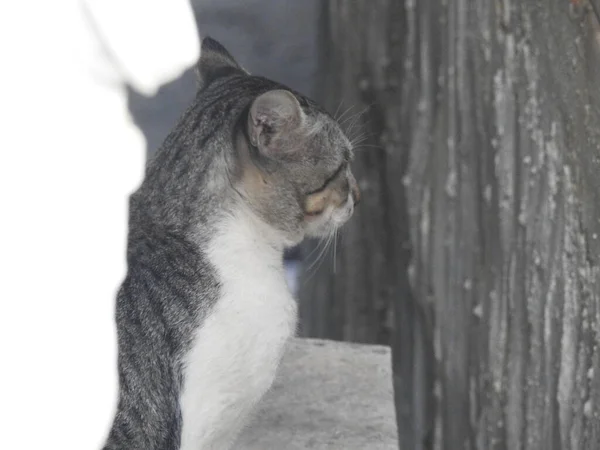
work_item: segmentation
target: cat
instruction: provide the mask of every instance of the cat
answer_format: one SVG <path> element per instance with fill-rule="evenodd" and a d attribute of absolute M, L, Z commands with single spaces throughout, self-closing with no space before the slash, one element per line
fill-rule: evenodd
<path fill-rule="evenodd" d="M 225 450 L 232 447 L 251 412 L 272 383 L 287 341 L 296 331 L 296 304 L 287 287 L 283 265 L 283 249 L 296 245 L 307 236 L 325 237 L 349 220 L 360 194 L 350 168 L 353 152 L 351 143 L 334 119 L 311 100 L 278 83 L 247 73 L 221 44 L 208 37 L 203 40 L 197 69 L 200 87 L 193 102 L 147 166 L 144 181 L 131 197 L 127 256 L 128 270 L 117 296 L 116 317 L 118 340 L 119 395 L 117 410 L 104 450 Z"/>

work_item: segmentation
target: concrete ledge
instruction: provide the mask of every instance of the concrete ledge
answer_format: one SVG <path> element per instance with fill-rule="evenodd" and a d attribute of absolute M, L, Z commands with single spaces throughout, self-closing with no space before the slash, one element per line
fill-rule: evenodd
<path fill-rule="evenodd" d="M 386 347 L 307 339 L 296 339 L 290 343 L 276 382 L 261 404 L 259 411 L 234 448 L 248 450 L 294 450 L 298 449 L 391 450 L 398 449 L 392 382 L 390 349 Z"/>

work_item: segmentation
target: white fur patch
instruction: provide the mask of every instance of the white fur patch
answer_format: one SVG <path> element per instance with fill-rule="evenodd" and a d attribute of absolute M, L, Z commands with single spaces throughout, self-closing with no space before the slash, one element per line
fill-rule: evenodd
<path fill-rule="evenodd" d="M 181 450 L 226 450 L 232 446 L 252 410 L 271 385 L 288 339 L 296 330 L 296 304 L 290 293 L 286 282 L 281 252 L 272 246 L 267 237 L 273 237 L 273 231 L 249 215 L 240 213 L 221 224 L 221 232 L 211 243 L 208 256 L 216 268 L 222 284 L 222 295 L 198 330 L 191 349 L 187 356 L 181 403 L 183 421 Z"/>

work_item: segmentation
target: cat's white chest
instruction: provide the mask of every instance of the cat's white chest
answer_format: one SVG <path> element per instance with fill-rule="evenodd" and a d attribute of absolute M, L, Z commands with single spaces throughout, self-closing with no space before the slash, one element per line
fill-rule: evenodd
<path fill-rule="evenodd" d="M 271 385 L 288 339 L 296 330 L 296 304 L 287 287 L 281 260 L 251 227 L 239 222 L 229 224 L 221 236 L 212 243 L 209 258 L 216 268 L 221 282 L 221 296 L 199 328 L 191 349 L 185 360 L 184 379 L 181 401 L 183 423 L 181 450 L 227 449 L 233 442 L 251 411 Z"/>

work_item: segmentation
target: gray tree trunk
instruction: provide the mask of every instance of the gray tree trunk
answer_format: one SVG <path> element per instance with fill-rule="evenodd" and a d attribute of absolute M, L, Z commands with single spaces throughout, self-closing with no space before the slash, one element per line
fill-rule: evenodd
<path fill-rule="evenodd" d="M 334 275 L 328 263 L 302 281 L 300 295 L 303 333 L 314 336 L 392 344 L 398 423 L 402 449 L 504 449 L 508 450 L 599 449 L 600 441 L 600 32 L 593 13 L 573 14 L 571 1 L 449 0 L 329 0 L 326 18 L 329 46 L 324 94 L 332 111 L 342 99 L 356 111 L 369 107 L 357 124 L 368 135 L 367 146 L 358 150 L 356 170 L 364 198 L 337 249 Z"/>

